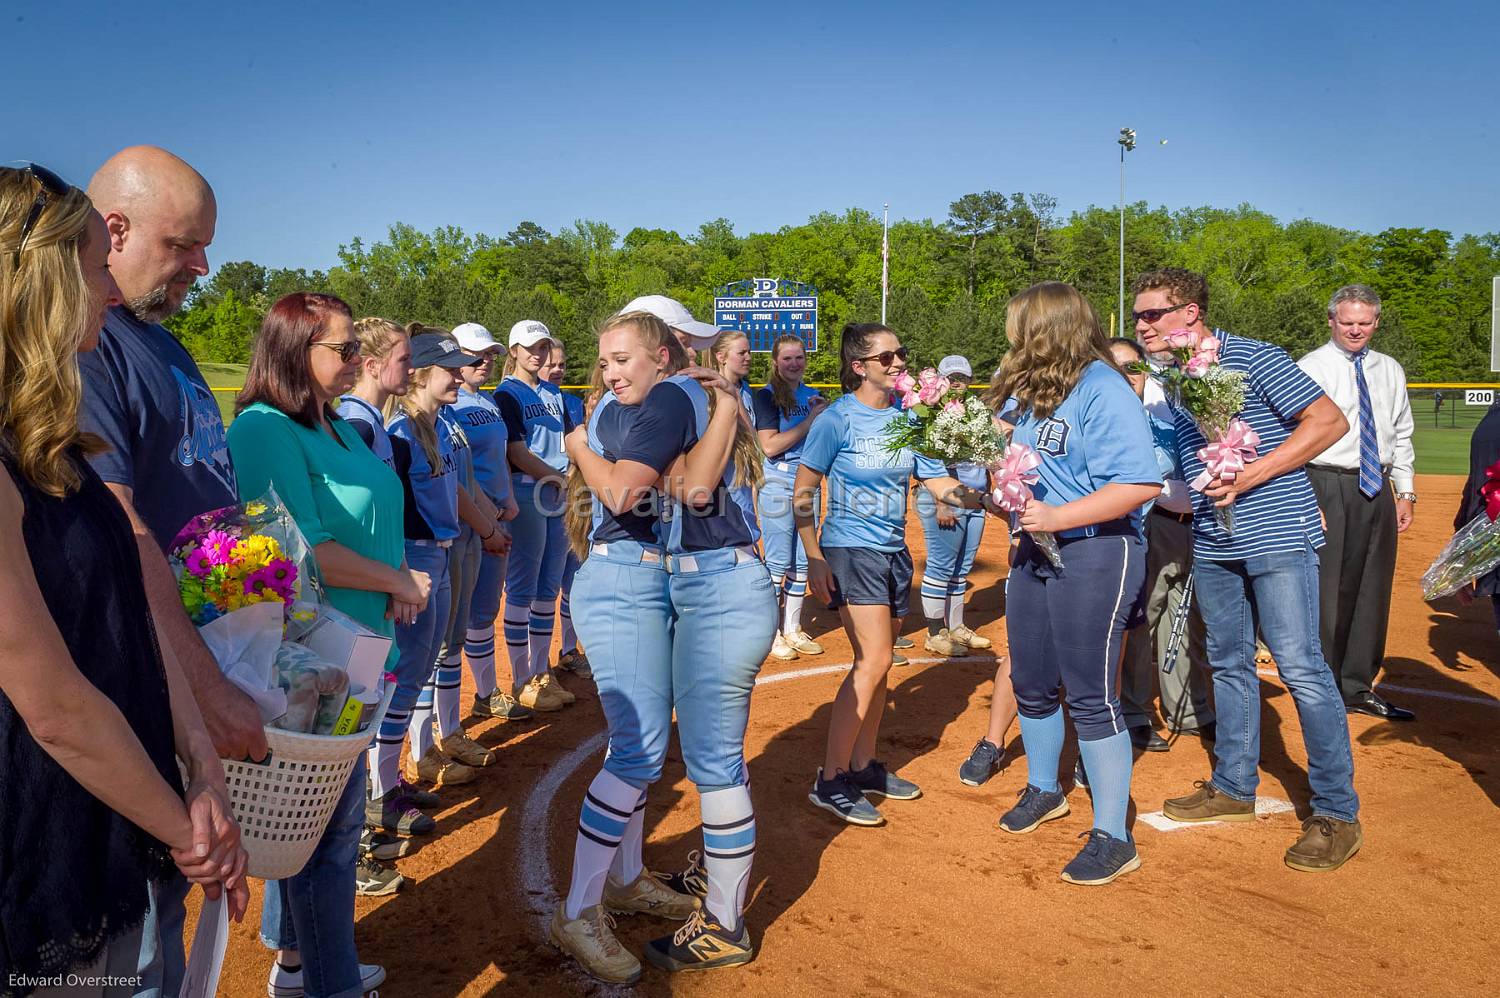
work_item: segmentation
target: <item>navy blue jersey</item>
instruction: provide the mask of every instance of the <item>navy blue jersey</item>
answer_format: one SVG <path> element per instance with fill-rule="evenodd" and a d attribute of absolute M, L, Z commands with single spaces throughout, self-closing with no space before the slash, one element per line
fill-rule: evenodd
<path fill-rule="evenodd" d="M 661 473 L 697 443 L 708 422 L 708 398 L 704 388 L 691 378 L 677 374 L 653 387 L 640 407 L 640 412 L 622 450 L 620 459 L 640 462 Z M 667 508 L 671 510 L 666 542 L 671 553 L 686 553 L 748 545 L 754 543 L 746 515 L 730 493 L 734 471 L 731 463 L 706 506 L 698 509 L 671 501 Z"/>
<path fill-rule="evenodd" d="M 660 494 L 653 488 L 647 497 L 631 509 L 618 514 L 612 513 L 596 500 L 593 506 L 593 524 L 589 538 L 594 542 L 629 540 L 645 545 L 660 545 Z M 612 463 L 618 461 L 622 444 L 626 441 L 640 411 L 640 406 L 623 406 L 610 391 L 600 400 L 587 424 L 588 443 L 591 449 Z"/>
<path fill-rule="evenodd" d="M 753 406 L 754 426 L 757 431 L 768 430 L 783 432 L 793 428 L 805 420 L 809 414 L 809 402 L 820 393 L 804 384 L 799 384 L 794 392 L 795 403 L 790 413 L 783 412 L 776 403 L 773 389 L 768 385 L 758 390 L 754 396 Z M 806 438 L 777 454 L 766 453 L 767 471 L 795 474 Z"/>

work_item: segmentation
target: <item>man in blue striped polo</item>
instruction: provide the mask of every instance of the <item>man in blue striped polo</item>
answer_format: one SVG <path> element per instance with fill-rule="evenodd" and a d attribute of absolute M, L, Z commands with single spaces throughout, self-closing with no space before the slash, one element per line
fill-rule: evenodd
<path fill-rule="evenodd" d="M 1164 814 L 1178 821 L 1253 821 L 1260 749 L 1260 696 L 1255 664 L 1255 638 L 1258 625 L 1297 708 L 1307 754 L 1312 813 L 1284 860 L 1293 869 L 1316 873 L 1338 868 L 1359 849 L 1362 839 L 1345 707 L 1319 645 L 1319 548 L 1325 543 L 1319 508 L 1303 466 L 1344 435 L 1349 425 L 1337 405 L 1278 347 L 1207 326 L 1208 287 L 1202 275 L 1172 267 L 1144 274 L 1134 282 L 1134 317 L 1139 342 L 1152 354 L 1166 351 L 1166 334 L 1179 329 L 1218 340 L 1221 365 L 1246 374 L 1246 405 L 1238 416 L 1260 435 L 1258 457 L 1231 482 L 1215 478 L 1193 494 L 1194 584 L 1206 631 L 1218 722 L 1213 776 L 1190 795 L 1165 801 Z M 1209 443 L 1186 410 L 1175 409 L 1178 447 L 1185 479 L 1193 481 L 1206 467 L 1198 452 Z M 1232 530 L 1226 530 L 1213 511 L 1233 505 Z"/>

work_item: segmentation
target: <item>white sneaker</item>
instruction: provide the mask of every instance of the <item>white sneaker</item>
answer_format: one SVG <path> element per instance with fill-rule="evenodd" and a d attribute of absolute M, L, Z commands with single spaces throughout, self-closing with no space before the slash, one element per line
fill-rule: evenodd
<path fill-rule="evenodd" d="M 300 966 L 295 970 L 286 970 L 279 962 L 274 962 L 267 984 L 267 993 L 270 998 L 300 998 L 304 995 L 303 972 Z M 386 980 L 386 972 L 383 966 L 360 963 L 359 967 L 362 992 L 369 994 Z"/>
<path fill-rule="evenodd" d="M 950 630 L 949 635 L 951 641 L 964 645 L 971 649 L 990 649 L 993 645 L 993 641 L 977 633 L 965 626 L 961 626 Z"/>
<path fill-rule="evenodd" d="M 563 902 L 559 904 L 547 928 L 548 941 L 578 962 L 584 971 L 602 982 L 618 984 L 632 984 L 641 977 L 641 963 L 620 944 L 613 932 L 614 922 L 601 905 L 585 908 L 577 919 L 566 919 Z"/>
<path fill-rule="evenodd" d="M 775 636 L 770 654 L 774 658 L 785 661 L 796 660 L 799 656 L 797 650 L 786 640 L 786 636 L 779 632 Z"/>
<path fill-rule="evenodd" d="M 783 635 L 785 642 L 796 651 L 801 654 L 818 655 L 824 652 L 823 646 L 811 638 L 805 631 L 798 629 L 797 631 Z"/>
<path fill-rule="evenodd" d="M 927 634 L 923 644 L 924 649 L 938 655 L 946 657 L 954 655 L 962 650 L 951 637 L 947 628 L 943 628 L 936 634 Z"/>

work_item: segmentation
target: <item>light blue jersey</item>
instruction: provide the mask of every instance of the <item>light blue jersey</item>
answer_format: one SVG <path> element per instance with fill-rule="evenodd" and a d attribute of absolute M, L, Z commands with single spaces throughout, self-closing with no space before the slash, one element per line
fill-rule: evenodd
<path fill-rule="evenodd" d="M 374 454 L 389 466 L 394 468 L 391 444 L 386 429 L 383 415 L 372 403 L 353 395 L 345 395 L 336 409 L 336 414 L 349 423 Z"/>
<path fill-rule="evenodd" d="M 426 450 L 417 439 L 411 419 L 404 411 L 396 415 L 386 427 L 392 441 L 396 470 L 401 477 L 406 491 L 405 526 L 407 540 L 452 540 L 460 535 L 460 523 L 457 510 L 457 490 L 459 486 L 459 463 L 446 422 L 440 419 L 435 422 L 440 462 L 435 468 L 429 460 Z"/>
<path fill-rule="evenodd" d="M 820 539 L 822 546 L 847 548 L 862 547 L 891 553 L 905 548 L 905 525 L 908 495 L 913 474 L 923 479 L 945 477 L 948 472 L 940 462 L 914 454 L 910 449 L 893 452 L 886 450 L 887 428 L 891 423 L 910 418 L 898 405 L 874 410 L 849 393 L 832 403 L 812 426 L 801 449 L 801 464 L 827 476 L 828 512 Z"/>
<path fill-rule="evenodd" d="M 1060 505 L 1086 497 L 1108 484 L 1161 485 L 1163 478 L 1156 457 L 1152 433 L 1144 408 L 1125 378 L 1103 361 L 1095 360 L 1088 366 L 1069 394 L 1050 416 L 1039 420 L 1029 408 L 1019 413 L 1012 441 L 1033 447 L 1041 460 L 1038 484 L 1032 487 L 1035 499 L 1053 505 Z M 1058 532 L 1061 537 L 1085 537 L 1097 532 L 1094 525 Z M 1131 525 L 1139 535 L 1142 527 L 1142 512 L 1138 508 L 1127 515 Z"/>
<path fill-rule="evenodd" d="M 568 465 L 564 444 L 566 429 L 572 425 L 560 389 L 548 382 L 542 382 L 533 388 L 514 376 L 508 376 L 499 385 L 494 396 L 496 404 L 507 423 L 523 432 L 528 450 L 546 464 L 560 472 L 566 472 Z M 517 472 L 517 481 L 528 482 L 529 477 Z"/>
<path fill-rule="evenodd" d="M 452 443 L 459 472 L 459 480 L 462 487 L 471 490 L 475 487 L 476 473 L 474 455 L 472 445 L 459 419 L 451 406 L 444 406 L 438 410 L 437 420 L 446 427 Z"/>
<path fill-rule="evenodd" d="M 809 416 L 811 400 L 820 393 L 802 383 L 794 391 L 795 402 L 790 413 L 784 412 L 776 403 L 773 389 L 768 385 L 758 390 L 754 395 L 753 412 L 755 429 L 785 432 L 802 423 Z M 794 476 L 801 459 L 807 440 L 805 438 L 778 454 L 766 454 L 766 469 L 768 473 Z"/>
<path fill-rule="evenodd" d="M 498 507 L 511 495 L 510 467 L 506 450 L 511 438 L 508 428 L 498 408 L 490 398 L 465 388 L 460 388 L 457 401 L 450 407 L 463 426 L 473 451 L 475 479 L 482 490 Z"/>

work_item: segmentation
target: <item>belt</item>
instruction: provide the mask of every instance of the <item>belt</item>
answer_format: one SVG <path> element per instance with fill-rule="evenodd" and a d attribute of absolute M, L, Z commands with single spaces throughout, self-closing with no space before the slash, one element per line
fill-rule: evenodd
<path fill-rule="evenodd" d="M 720 561 L 720 557 L 712 557 L 721 553 L 727 555 L 731 549 L 734 555 L 733 565 L 737 565 L 760 560 L 758 553 L 754 547 L 746 545 L 733 548 L 701 553 L 696 555 L 666 555 L 667 571 L 673 574 L 693 574 L 707 570 L 708 564 Z"/>
<path fill-rule="evenodd" d="M 420 546 L 428 546 L 440 548 L 450 548 L 454 542 L 450 539 L 446 540 L 418 539 L 413 539 L 408 542 Z"/>
<path fill-rule="evenodd" d="M 1359 467 L 1353 469 L 1314 463 L 1310 463 L 1307 467 L 1312 470 L 1344 476 L 1357 477 L 1361 474 Z M 1391 466 L 1382 465 L 1381 470 L 1382 477 L 1388 477 Z"/>
<path fill-rule="evenodd" d="M 1194 518 L 1192 512 L 1184 513 L 1180 513 L 1168 510 L 1158 504 L 1152 506 L 1151 512 L 1155 514 L 1182 524 L 1190 524 Z"/>
<path fill-rule="evenodd" d="M 656 548 L 648 548 L 640 544 L 640 564 L 660 564 L 665 556 Z M 601 541 L 588 549 L 589 554 L 596 554 L 603 559 L 609 557 L 609 543 Z"/>

